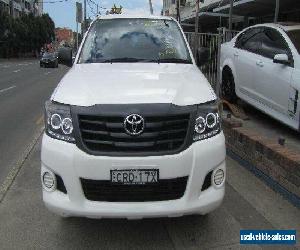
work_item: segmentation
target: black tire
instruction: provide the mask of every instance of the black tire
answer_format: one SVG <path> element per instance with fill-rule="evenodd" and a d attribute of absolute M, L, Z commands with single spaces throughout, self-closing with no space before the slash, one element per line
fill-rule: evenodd
<path fill-rule="evenodd" d="M 221 93 L 221 97 L 231 103 L 236 103 L 238 98 L 237 97 L 235 90 L 235 83 L 233 75 L 230 69 L 229 68 L 225 68 L 223 71 L 222 76 Z"/>

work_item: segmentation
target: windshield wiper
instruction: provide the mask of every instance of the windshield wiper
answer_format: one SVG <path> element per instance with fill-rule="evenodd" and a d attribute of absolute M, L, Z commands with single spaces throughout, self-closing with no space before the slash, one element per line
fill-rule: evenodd
<path fill-rule="evenodd" d="M 177 63 L 188 64 L 192 64 L 192 61 L 191 60 L 176 58 L 161 58 L 157 61 L 160 63 Z"/>
<path fill-rule="evenodd" d="M 126 62 L 152 62 L 153 60 L 144 59 L 134 58 L 126 57 L 122 57 L 124 58 L 118 58 L 108 59 L 102 62 L 105 63 L 111 63 Z"/>

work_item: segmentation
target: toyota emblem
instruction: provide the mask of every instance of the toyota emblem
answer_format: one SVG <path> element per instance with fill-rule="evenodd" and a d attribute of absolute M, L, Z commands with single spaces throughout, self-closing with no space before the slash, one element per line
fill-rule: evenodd
<path fill-rule="evenodd" d="M 132 115 L 128 115 L 124 120 L 124 128 L 126 132 L 130 135 L 135 136 L 141 134 L 144 130 L 144 121 L 143 117 L 137 114 L 130 114 Z"/>

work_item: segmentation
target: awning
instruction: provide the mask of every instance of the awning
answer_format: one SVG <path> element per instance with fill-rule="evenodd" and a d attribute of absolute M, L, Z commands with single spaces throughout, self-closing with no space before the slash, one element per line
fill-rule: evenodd
<path fill-rule="evenodd" d="M 221 17 L 225 18 L 229 18 L 229 14 L 225 13 L 221 13 L 207 12 L 200 12 L 199 15 L 199 22 L 204 21 L 205 21 L 206 24 L 212 23 L 216 23 L 220 18 Z M 193 16 L 192 15 L 182 20 L 182 22 L 193 23 L 195 22 L 195 16 Z M 236 19 L 242 19 L 243 17 L 244 16 L 233 15 L 233 18 Z M 193 14 L 195 15 L 195 13 Z"/>
<path fill-rule="evenodd" d="M 271 15 L 274 15 L 276 5 L 276 1 L 274 0 L 239 0 L 234 2 L 233 7 L 234 5 L 233 12 L 234 14 L 244 16 L 254 16 L 259 17 Z M 287 12 L 293 10 L 300 9 L 300 1 L 298 0 L 280 0 L 280 8 L 279 13 L 282 13 Z M 213 9 L 214 14 L 215 13 L 229 13 L 230 5 L 229 3 Z"/>
<path fill-rule="evenodd" d="M 4 2 L 5 4 L 9 5 L 9 0 L 0 0 L 0 2 Z"/>

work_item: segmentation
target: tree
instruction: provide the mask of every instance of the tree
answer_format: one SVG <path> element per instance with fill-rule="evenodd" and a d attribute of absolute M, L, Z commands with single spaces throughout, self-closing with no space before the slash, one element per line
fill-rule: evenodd
<path fill-rule="evenodd" d="M 39 52 L 40 48 L 45 44 L 51 43 L 55 37 L 54 31 L 55 25 L 53 21 L 48 14 L 44 14 L 41 16 L 35 16 L 32 14 L 27 15 L 23 13 L 19 18 L 14 19 L 5 12 L 0 10 L 0 57 L 12 57 L 21 56 L 28 52 L 33 54 Z"/>

